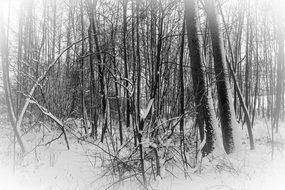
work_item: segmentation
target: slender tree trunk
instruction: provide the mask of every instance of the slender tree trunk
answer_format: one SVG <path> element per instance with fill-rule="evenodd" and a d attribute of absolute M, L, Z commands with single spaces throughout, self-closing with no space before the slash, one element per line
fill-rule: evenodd
<path fill-rule="evenodd" d="M 85 105 L 84 88 L 84 59 L 85 49 L 84 40 L 83 40 L 81 46 L 82 46 L 81 51 L 80 65 L 81 83 L 81 102 L 82 110 L 81 108 L 82 114 L 82 123 L 84 130 L 85 134 L 87 134 L 88 133 L 87 128 L 86 120 L 87 118 L 85 116 L 86 111 L 85 109 Z M 84 39 L 85 38 L 84 27 L 83 7 L 83 0 L 81 0 L 80 10 L 81 22 L 81 35 L 82 39 Z"/>
<path fill-rule="evenodd" d="M 127 18 L 126 13 L 127 15 L 127 6 L 128 0 L 124 0 L 123 3 L 123 48 L 124 66 L 124 72 L 125 78 L 128 79 L 128 71 L 127 54 L 127 45 L 126 43 L 127 39 L 126 33 L 127 35 Z M 128 92 L 129 91 L 125 89 L 126 103 L 126 127 L 128 128 L 130 125 L 130 97 Z M 128 82 L 126 79 L 125 83 L 125 86 L 128 87 Z"/>
<path fill-rule="evenodd" d="M 141 87 L 140 89 L 141 84 L 141 80 L 140 82 L 141 76 L 141 66 L 140 53 L 140 49 L 139 26 L 139 14 L 140 6 L 139 8 L 140 0 L 136 0 L 136 18 L 137 24 L 136 31 L 137 43 L 136 50 L 137 56 L 136 54 L 137 62 L 137 80 L 138 78 L 137 87 L 137 121 L 138 125 L 137 134 L 139 145 L 140 156 L 140 160 L 142 176 L 144 184 L 146 184 L 146 179 L 144 165 L 144 152 L 142 144 L 142 134 L 144 126 L 143 121 L 141 121 L 140 112 L 140 93 Z"/>
<path fill-rule="evenodd" d="M 279 123 L 280 113 L 281 103 L 281 99 L 282 79 L 282 65 L 284 65 L 284 38 L 282 33 L 280 32 L 282 31 L 278 31 L 277 37 L 278 43 L 278 54 L 277 71 L 277 78 L 276 95 L 276 100 L 274 125 L 275 129 L 275 132 L 278 132 Z"/>
<path fill-rule="evenodd" d="M 91 21 L 90 21 L 92 28 L 94 41 L 95 43 L 96 57 L 98 64 L 98 71 L 100 87 L 100 93 L 102 101 L 101 100 L 102 106 L 102 113 L 104 120 L 102 128 L 101 138 L 101 142 L 103 142 L 105 133 L 106 133 L 107 125 L 106 104 L 107 102 L 105 89 L 104 74 L 104 69 L 102 64 L 103 64 L 102 60 L 101 55 L 98 38 L 97 30 L 95 24 L 95 15 L 94 11 L 96 11 L 96 6 L 97 0 L 95 0 L 93 3 L 91 0 L 87 1 L 89 2 L 90 12 Z"/>
<path fill-rule="evenodd" d="M 254 121 L 255 117 L 256 107 L 258 92 L 259 88 L 258 90 L 259 78 L 259 50 L 258 45 L 259 47 L 258 41 L 258 37 L 257 39 L 258 34 L 258 30 L 256 25 L 256 35 L 255 33 L 256 39 L 256 59 L 255 57 L 256 61 L 256 73 L 255 75 L 256 79 L 255 83 L 254 98 L 253 106 L 252 117 L 251 125 L 253 126 L 254 125 Z M 257 12 L 256 14 L 256 24 L 257 22 Z M 259 100 L 258 102 L 260 102 Z"/>
<path fill-rule="evenodd" d="M 120 144 L 123 145 L 123 138 L 124 140 L 123 131 L 122 122 L 121 117 L 122 119 L 121 110 L 121 102 L 119 97 L 120 91 L 117 82 L 115 82 L 115 88 L 116 104 L 118 114 L 119 132 L 120 140 Z M 116 39 L 117 23 L 116 24 L 115 29 L 113 25 L 112 26 L 112 32 L 111 36 L 112 46 L 113 50 L 112 50 L 114 55 L 116 54 Z M 117 74 L 118 66 L 116 61 L 116 57 L 114 56 L 113 61 L 114 73 L 117 77 L 118 72 Z M 118 4 L 117 11 L 118 13 L 119 7 L 119 6 Z"/>
<path fill-rule="evenodd" d="M 91 25 L 90 25 L 88 34 L 89 36 L 88 43 L 89 41 L 89 49 L 90 57 L 89 55 L 90 73 L 90 115 L 92 123 L 91 126 L 91 135 L 92 137 L 97 138 L 97 133 L 98 123 L 97 121 L 98 119 L 95 106 L 96 106 L 95 101 L 95 82 L 93 57 L 93 51 L 92 34 L 93 34 Z"/>
<path fill-rule="evenodd" d="M 19 93 L 21 91 L 22 87 L 21 88 L 22 78 L 21 73 L 22 67 L 21 63 L 22 59 L 22 55 L 23 35 L 23 20 L 22 15 L 23 17 L 23 10 L 21 6 L 20 11 L 19 25 L 18 38 L 18 47 L 17 64 L 17 71 L 18 69 L 17 78 L 17 90 L 16 107 L 16 115 L 17 119 L 18 119 L 20 107 L 22 100 L 21 102 L 21 97 Z"/>
<path fill-rule="evenodd" d="M 17 127 L 17 118 L 14 111 L 14 108 L 12 96 L 10 84 L 9 73 L 9 67 L 8 50 L 8 46 L 5 35 L 4 24 L 3 20 L 2 11 L 0 14 L 0 33 L 1 57 L 3 77 L 3 81 L 5 94 L 6 103 L 7 105 L 10 122 L 13 128 L 14 133 L 23 153 L 25 153 L 26 150 L 23 142 L 20 135 L 19 130 Z"/>
<path fill-rule="evenodd" d="M 181 117 L 180 124 L 180 144 L 181 154 L 183 161 L 184 162 L 186 163 L 185 149 L 184 146 L 184 112 L 185 114 L 184 105 L 184 82 L 183 71 L 183 61 L 185 36 L 185 17 L 183 17 L 183 23 L 182 30 L 181 35 L 182 33 L 181 40 L 180 48 L 179 67 L 179 84 L 180 98 L 179 96 L 180 108 L 179 113 L 182 118 Z"/>
<path fill-rule="evenodd" d="M 230 72 L 231 72 L 233 79 L 233 80 L 238 97 L 240 101 L 240 104 L 245 114 L 245 120 L 247 124 L 248 133 L 249 137 L 250 145 L 250 149 L 253 150 L 254 148 L 254 140 L 252 130 L 252 124 L 250 118 L 249 112 L 247 108 L 244 100 L 242 96 L 242 94 L 237 81 L 235 73 L 229 62 L 228 63 Z"/>
<path fill-rule="evenodd" d="M 136 117 L 132 120 L 136 121 L 136 124 L 133 124 L 134 141 L 134 145 L 136 148 L 137 144 L 137 139 L 136 130 L 139 124 L 140 120 L 140 104 L 140 95 L 137 94 L 140 89 L 140 78 L 139 67 L 141 67 L 137 64 L 136 51 L 136 46 L 135 44 L 137 39 L 135 37 L 136 33 L 139 33 L 139 31 L 137 31 L 139 26 L 137 23 L 135 26 L 135 22 L 136 18 L 135 19 L 136 13 L 136 4 L 135 0 L 132 0 L 132 56 L 134 73 L 133 76 L 133 80 L 134 82 L 136 77 L 137 81 L 137 93 L 134 93 L 133 100 L 134 104 L 136 104 L 133 106 L 135 109 L 135 105 L 136 105 L 137 105 L 136 109 L 137 109 L 135 113 L 133 113 L 134 117 Z M 135 27 L 136 25 L 136 29 Z M 136 70 L 136 74 L 135 72 Z"/>

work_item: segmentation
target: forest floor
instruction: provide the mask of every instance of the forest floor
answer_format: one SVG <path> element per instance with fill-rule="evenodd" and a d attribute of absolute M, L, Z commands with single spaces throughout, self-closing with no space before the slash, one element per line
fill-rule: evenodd
<path fill-rule="evenodd" d="M 13 174 L 13 134 L 11 129 L 7 123 L 0 122 L 0 190 L 92 190 L 114 189 L 119 190 L 144 189 L 135 178 L 131 178 L 119 183 L 110 176 L 104 174 L 104 170 L 99 166 L 103 163 L 97 158 L 90 156 L 100 152 L 94 149 L 94 146 L 84 143 L 80 143 L 74 139 L 70 139 L 71 149 L 67 150 L 63 138 L 53 142 L 48 145 L 43 145 L 50 140 L 56 137 L 47 135 L 43 138 L 35 132 L 25 136 L 27 143 L 31 144 L 37 142 L 45 142 L 35 148 L 23 159 L 19 159 L 19 155 L 15 155 L 16 161 L 16 167 L 14 176 Z M 275 147 L 272 161 L 272 149 L 268 129 L 265 120 L 257 120 L 254 129 L 256 149 L 250 151 L 245 132 L 242 138 L 243 144 L 243 148 L 237 152 L 228 156 L 218 157 L 210 161 L 205 160 L 199 170 L 194 173 L 190 173 L 187 179 L 184 178 L 183 172 L 173 169 L 173 175 L 167 175 L 162 179 L 157 180 L 151 183 L 151 188 L 157 190 L 182 190 L 186 189 L 217 190 L 254 190 L 258 190 L 274 188 L 274 190 L 285 190 L 285 167 L 283 146 L 285 141 L 285 123 L 281 123 L 279 133 L 275 135 Z"/>

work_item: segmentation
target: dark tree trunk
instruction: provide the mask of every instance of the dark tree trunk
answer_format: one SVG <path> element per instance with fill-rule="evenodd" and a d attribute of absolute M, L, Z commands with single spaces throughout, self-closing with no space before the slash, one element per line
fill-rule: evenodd
<path fill-rule="evenodd" d="M 101 142 L 103 142 L 105 133 L 106 133 L 107 127 L 107 121 L 106 108 L 107 102 L 105 89 L 104 74 L 104 69 L 102 64 L 103 64 L 102 60 L 101 55 L 98 38 L 97 30 L 95 24 L 95 15 L 94 11 L 96 10 L 96 5 L 97 1 L 93 1 L 89 0 L 90 16 L 91 21 L 90 21 L 93 33 L 92 35 L 93 35 L 95 45 L 96 57 L 98 64 L 98 71 L 100 87 L 100 91 L 102 108 L 102 113 L 104 120 L 102 128 L 101 138 Z"/>
<path fill-rule="evenodd" d="M 92 31 L 92 26 L 90 25 L 88 34 L 89 36 L 89 40 L 88 38 L 89 44 L 89 49 L 90 55 L 89 59 L 90 69 L 90 109 L 91 125 L 91 136 L 95 138 L 97 138 L 98 121 L 98 117 L 95 106 L 96 106 L 95 99 L 95 82 L 93 57 L 93 47 L 92 38 L 92 34 L 94 34 Z"/>
<path fill-rule="evenodd" d="M 140 83 L 141 76 L 141 72 L 140 74 L 141 68 L 140 52 L 140 48 L 139 27 L 139 16 L 138 18 L 139 12 L 139 8 L 140 0 L 136 0 L 136 14 L 137 20 L 136 18 L 137 24 L 136 30 L 137 44 L 136 49 L 137 57 L 136 55 L 137 61 L 137 75 L 138 79 L 137 86 L 137 124 L 138 126 L 136 130 L 137 134 L 138 142 L 139 142 L 140 160 L 142 176 L 144 184 L 146 184 L 146 180 L 144 164 L 144 153 L 142 143 L 142 137 L 143 127 L 144 129 L 143 121 L 141 121 L 140 112 L 140 93 L 141 87 L 140 89 L 141 81 Z"/>
<path fill-rule="evenodd" d="M 179 88 L 180 93 L 179 102 L 180 108 L 179 113 L 181 117 L 180 124 L 180 143 L 181 155 L 183 159 L 183 162 L 187 163 L 186 162 L 185 150 L 184 145 L 184 112 L 185 114 L 184 105 L 184 86 L 183 67 L 183 58 L 184 52 L 185 34 L 185 18 L 183 18 L 182 34 L 181 39 L 180 49 L 179 66 Z"/>
<path fill-rule="evenodd" d="M 127 35 L 127 6 L 128 0 L 124 0 L 123 3 L 123 49 L 124 67 L 124 72 L 125 78 L 128 79 L 128 71 L 127 54 L 127 45 L 126 43 L 127 39 L 126 33 Z M 130 125 L 130 98 L 128 90 L 125 89 L 126 105 L 126 127 L 128 128 Z M 125 86 L 128 87 L 128 82 L 126 79 L 125 83 Z"/>
<path fill-rule="evenodd" d="M 203 149 L 203 155 L 205 156 L 213 151 L 214 147 L 215 135 L 214 127 L 215 129 L 215 115 L 212 108 L 211 102 L 211 98 L 210 87 L 207 86 L 206 76 L 205 73 L 201 58 L 199 42 L 197 30 L 197 0 L 185 0 L 185 19 L 187 31 L 188 43 L 189 53 L 191 64 L 191 68 L 193 84 L 194 91 L 195 95 L 195 99 L 197 116 L 197 121 L 199 129 L 200 135 L 201 140 L 203 140 L 206 134 L 206 143 Z"/>
<path fill-rule="evenodd" d="M 216 79 L 217 91 L 218 95 L 219 107 L 221 122 L 222 133 L 223 139 L 224 149 L 228 154 L 233 152 L 235 147 L 234 142 L 234 135 L 233 133 L 236 121 L 235 113 L 233 109 L 233 104 L 231 99 L 230 88 L 228 78 L 224 48 L 222 37 L 220 33 L 219 28 L 216 10 L 216 6 L 213 0 L 205 0 L 205 5 L 207 13 L 207 17 L 212 41 L 212 47 L 214 60 L 214 64 Z"/>

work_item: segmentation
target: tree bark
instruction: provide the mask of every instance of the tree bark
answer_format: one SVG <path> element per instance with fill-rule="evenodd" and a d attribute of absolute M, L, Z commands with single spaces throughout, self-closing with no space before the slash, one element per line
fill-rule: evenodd
<path fill-rule="evenodd" d="M 234 135 L 233 133 L 236 122 L 235 111 L 234 113 L 233 104 L 231 98 L 230 89 L 227 70 L 226 65 L 226 61 L 223 42 L 222 37 L 219 30 L 219 26 L 217 18 L 216 7 L 214 0 L 206 0 L 205 5 L 207 14 L 207 18 L 211 35 L 212 43 L 212 47 L 214 60 L 214 64 L 216 79 L 217 91 L 218 95 L 219 107 L 221 121 L 221 125 L 223 140 L 224 149 L 228 154 L 233 152 L 235 147 L 234 140 Z"/>
<path fill-rule="evenodd" d="M 207 84 L 205 72 L 205 68 L 203 67 L 200 52 L 200 48 L 197 30 L 197 10 L 196 12 L 197 4 L 197 0 L 185 0 L 185 19 L 187 32 L 189 53 L 191 64 L 191 69 L 195 98 L 197 117 L 197 121 L 199 129 L 201 141 L 206 137 L 206 143 L 202 150 L 204 157 L 210 153 L 214 150 L 214 142 L 216 139 L 215 131 L 214 129 L 218 126 L 215 126 L 216 122 L 216 118 L 211 103 L 211 97 L 210 88 Z"/>
<path fill-rule="evenodd" d="M 181 117 L 180 124 L 180 144 L 181 154 L 183 161 L 184 162 L 186 163 L 185 149 L 184 146 L 184 112 L 185 114 L 184 105 L 184 86 L 183 67 L 183 61 L 185 37 L 185 17 L 184 15 L 183 20 L 182 32 L 180 48 L 179 67 L 179 89 L 180 93 L 179 102 L 180 108 L 179 113 L 182 118 Z"/>
<path fill-rule="evenodd" d="M 233 80 L 235 87 L 240 103 L 241 106 L 245 114 L 245 119 L 247 124 L 248 136 L 249 134 L 250 148 L 252 150 L 254 150 L 254 140 L 252 130 L 252 125 L 248 109 L 247 108 L 244 100 L 242 96 L 242 94 L 237 81 L 235 73 L 229 61 L 228 60 L 229 69 L 232 75 L 233 79 Z"/>

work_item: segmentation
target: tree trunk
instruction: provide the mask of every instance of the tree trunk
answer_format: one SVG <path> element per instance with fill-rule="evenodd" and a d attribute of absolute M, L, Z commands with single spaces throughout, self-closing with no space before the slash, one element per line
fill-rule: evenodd
<path fill-rule="evenodd" d="M 180 48 L 179 67 L 179 88 L 180 93 L 179 102 L 180 108 L 179 113 L 182 118 L 181 117 L 180 124 L 180 144 L 181 154 L 183 161 L 184 162 L 186 163 L 185 149 L 184 146 L 184 112 L 185 114 L 184 105 L 184 86 L 183 67 L 183 61 L 185 37 L 185 18 L 184 16 L 183 21 L 182 32 Z"/>
<path fill-rule="evenodd" d="M 10 84 L 9 73 L 9 67 L 8 50 L 8 46 L 5 35 L 4 24 L 2 15 L 2 11 L 0 14 L 0 33 L 1 57 L 3 77 L 3 82 L 5 94 L 6 103 L 7 105 L 10 122 L 13 128 L 14 133 L 23 153 L 27 152 L 26 151 L 25 147 L 20 135 L 19 130 L 17 127 L 17 119 L 14 110 L 14 108 L 12 96 Z"/>
<path fill-rule="evenodd" d="M 281 103 L 281 99 L 282 79 L 282 66 L 284 63 L 284 38 L 282 33 L 280 32 L 282 31 L 278 31 L 277 38 L 278 42 L 278 54 L 277 71 L 277 79 L 276 96 L 276 102 L 275 111 L 274 118 L 275 116 L 274 122 L 275 132 L 278 132 L 279 123 L 280 113 Z"/>
<path fill-rule="evenodd" d="M 250 118 L 249 112 L 247 108 L 240 89 L 236 78 L 235 73 L 232 67 L 231 66 L 230 62 L 228 62 L 230 72 L 231 72 L 233 79 L 233 80 L 238 97 L 240 101 L 240 104 L 245 114 L 245 120 L 247 124 L 248 133 L 249 137 L 250 145 L 250 149 L 253 150 L 254 148 L 254 140 L 252 130 L 252 124 Z"/>
<path fill-rule="evenodd" d="M 96 5 L 97 1 L 94 1 L 88 0 L 88 4 L 90 9 L 90 21 L 93 33 L 92 35 L 94 39 L 95 45 L 96 54 L 96 58 L 98 63 L 98 71 L 100 87 L 100 91 L 102 107 L 102 113 L 104 120 L 102 128 L 101 138 L 101 142 L 103 142 L 107 127 L 107 121 L 106 108 L 107 102 L 105 89 L 104 74 L 103 64 L 102 60 L 101 55 L 98 38 L 97 30 L 95 24 L 95 15 L 94 11 L 96 10 Z"/>
<path fill-rule="evenodd" d="M 127 54 L 127 46 L 126 42 L 127 26 L 127 15 L 126 17 L 127 11 L 127 6 L 128 0 L 124 0 L 123 3 L 123 49 L 124 67 L 124 72 L 125 78 L 128 79 L 128 71 Z M 126 127 L 128 128 L 130 125 L 130 98 L 129 93 L 127 89 L 125 89 L 126 105 Z M 126 79 L 125 83 L 125 86 L 128 87 L 128 82 Z"/>
<path fill-rule="evenodd" d="M 211 97 L 210 88 L 207 84 L 205 72 L 203 67 L 200 53 L 200 49 L 198 36 L 197 29 L 197 0 L 185 0 L 185 19 L 187 31 L 188 43 L 189 53 L 191 64 L 191 68 L 193 84 L 194 91 L 195 95 L 195 99 L 197 116 L 197 121 L 199 129 L 201 141 L 206 137 L 206 143 L 202 150 L 204 156 L 210 153 L 214 150 L 214 141 L 216 140 L 215 129 L 217 128 L 216 124 L 217 124 L 215 115 L 211 103 Z"/>
<path fill-rule="evenodd" d="M 144 152 L 142 144 L 142 137 L 143 127 L 144 129 L 143 121 L 141 121 L 140 112 L 140 90 L 141 80 L 140 82 L 141 76 L 141 72 L 140 74 L 141 68 L 140 52 L 140 48 L 139 27 L 139 16 L 138 18 L 139 12 L 139 5 L 140 1 L 138 0 L 136 0 L 136 14 L 137 20 L 136 18 L 137 24 L 136 30 L 137 44 L 136 48 L 137 58 L 137 75 L 138 79 L 137 86 L 137 124 L 138 126 L 136 132 L 137 130 L 137 136 L 139 144 L 140 157 L 140 161 L 142 176 L 144 184 L 146 184 L 146 180 L 144 164 Z M 145 119 L 144 117 L 143 119 Z"/>
<path fill-rule="evenodd" d="M 79 61 L 80 63 L 81 85 L 80 84 L 81 90 L 81 103 L 82 109 L 81 107 L 82 113 L 82 125 L 84 129 L 85 134 L 87 134 L 88 133 L 87 128 L 87 118 L 85 116 L 86 111 L 85 109 L 85 105 L 84 88 L 84 58 L 85 50 L 84 39 L 82 42 L 81 55 L 81 57 Z M 81 0 L 80 10 L 81 22 L 81 36 L 83 40 L 85 37 L 84 29 L 83 4 L 83 0 Z"/>
<path fill-rule="evenodd" d="M 219 30 L 218 20 L 217 19 L 216 6 L 213 0 L 206 0 L 205 4 L 207 15 L 208 22 L 211 35 L 212 42 L 212 46 L 214 61 L 214 65 L 216 78 L 217 92 L 218 94 L 219 108 L 221 120 L 221 126 L 223 139 L 224 149 L 228 154 L 233 152 L 235 147 L 234 136 L 233 132 L 236 124 L 236 119 L 230 92 L 230 87 L 228 79 L 228 75 L 226 65 L 226 61 L 223 42 L 222 37 Z"/>

